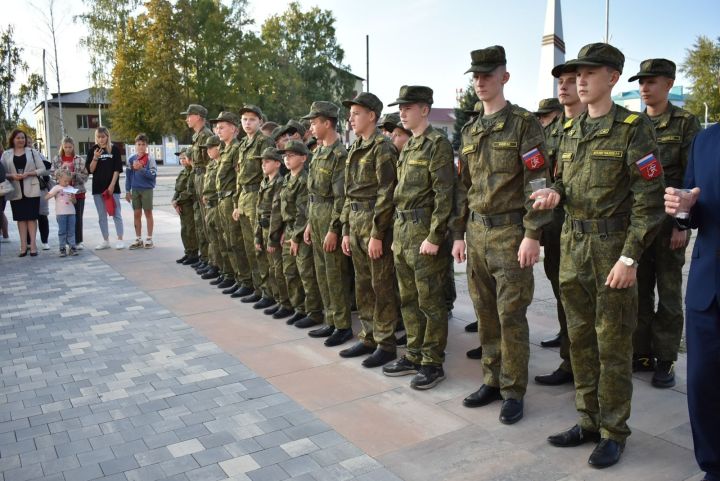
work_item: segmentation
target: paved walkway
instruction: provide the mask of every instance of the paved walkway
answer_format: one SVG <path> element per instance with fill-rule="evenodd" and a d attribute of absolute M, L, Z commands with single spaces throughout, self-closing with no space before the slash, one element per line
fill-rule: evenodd
<path fill-rule="evenodd" d="M 600 472 L 586 465 L 591 446 L 557 450 L 546 443 L 545 436 L 574 424 L 573 387 L 528 386 L 525 419 L 512 427 L 498 423 L 499 402 L 481 409 L 464 409 L 460 400 L 481 384 L 481 365 L 464 357 L 464 351 L 477 345 L 476 335 L 465 334 L 463 327 L 473 316 L 462 274 L 457 277 L 460 296 L 451 321 L 446 367 L 447 380 L 428 393 L 409 389 L 409 378 L 389 378 L 336 355 L 340 348 L 326 348 L 303 331 L 271 319 L 224 295 L 173 260 L 181 255 L 178 218 L 169 211 L 167 198 L 173 178 L 161 178 L 157 194 L 155 249 L 145 251 L 85 250 L 78 258 L 57 258 L 54 249 L 35 258 L 16 258 L 17 235 L 13 227 L 11 244 L 3 244 L 0 265 L 3 287 L 0 298 L 0 481 L 45 480 L 212 480 L 216 479 L 259 480 L 526 480 L 530 481 L 609 480 L 697 481 L 702 478 L 693 459 L 684 383 L 685 357 L 678 362 L 679 382 L 675 389 L 660 391 L 649 386 L 649 374 L 636 375 L 631 424 L 633 432 L 620 465 Z M 538 267 L 535 299 L 529 313 L 531 328 L 530 377 L 553 370 L 558 364 L 557 351 L 539 348 L 539 340 L 555 332 L 554 305 L 549 285 Z M 99 240 L 93 206 L 86 211 L 86 246 L 93 247 Z M 130 211 L 124 207 L 126 234 L 133 232 Z M 51 246 L 56 246 L 55 222 L 51 217 Z"/>

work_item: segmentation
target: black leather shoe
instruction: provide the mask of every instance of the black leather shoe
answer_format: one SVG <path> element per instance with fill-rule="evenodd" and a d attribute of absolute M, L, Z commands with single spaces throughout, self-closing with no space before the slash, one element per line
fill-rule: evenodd
<path fill-rule="evenodd" d="M 188 258 L 187 254 L 186 256 L 185 254 L 184 256 L 176 260 L 176 263 L 181 264 L 183 264 Z"/>
<path fill-rule="evenodd" d="M 573 374 L 562 369 L 559 368 L 552 373 L 544 375 L 539 375 L 535 377 L 535 382 L 542 385 L 555 386 L 573 382 Z"/>
<path fill-rule="evenodd" d="M 324 346 L 331 347 L 343 344 L 348 341 L 352 339 L 354 335 L 351 328 L 345 329 L 336 329 L 334 333 L 324 341 Z"/>
<path fill-rule="evenodd" d="M 232 298 L 242 298 L 247 296 L 253 293 L 254 292 L 252 288 L 246 287 L 240 287 L 239 289 L 232 294 L 231 295 Z"/>
<path fill-rule="evenodd" d="M 560 347 L 561 343 L 561 336 L 559 332 L 556 336 L 541 341 L 540 346 L 546 348 L 551 348 Z"/>
<path fill-rule="evenodd" d="M 463 406 L 472 408 L 484 406 L 498 400 L 502 399 L 499 387 L 493 387 L 483 384 L 477 391 L 466 397 L 463 401 Z"/>
<path fill-rule="evenodd" d="M 619 460 L 624 449 L 624 444 L 611 439 L 602 439 L 593 451 L 588 460 L 588 463 L 595 468 L 602 469 L 616 464 Z"/>
<path fill-rule="evenodd" d="M 675 381 L 674 362 L 672 361 L 661 361 L 657 360 L 656 367 L 651 382 L 654 387 L 659 388 L 670 388 L 676 385 Z"/>
<path fill-rule="evenodd" d="M 522 419 L 523 415 L 523 410 L 524 404 L 523 400 L 511 399 L 507 399 L 503 401 L 500 413 L 499 420 L 504 424 L 510 425 L 515 423 Z"/>
<path fill-rule="evenodd" d="M 240 289 L 240 285 L 236 283 L 233 284 L 233 285 L 222 291 L 222 294 L 229 295 L 233 294 L 235 292 L 239 289 Z"/>
<path fill-rule="evenodd" d="M 427 390 L 433 388 L 440 382 L 445 379 L 444 372 L 442 366 L 428 365 L 422 365 L 418 373 L 413 378 L 410 383 L 411 388 L 418 390 Z"/>
<path fill-rule="evenodd" d="M 183 262 L 181 263 L 184 265 L 189 265 L 191 266 L 200 260 L 199 259 L 198 257 L 189 257 Z"/>
<path fill-rule="evenodd" d="M 227 277 L 220 283 L 216 286 L 220 289 L 224 289 L 229 288 L 235 285 L 236 284 L 233 278 L 229 277 Z"/>
<path fill-rule="evenodd" d="M 255 309 L 263 309 L 267 308 L 276 304 L 275 300 L 274 299 L 262 297 L 261 299 L 252 306 Z"/>
<path fill-rule="evenodd" d="M 226 279 L 224 275 L 222 274 L 220 274 L 220 275 L 209 283 L 210 285 L 214 285 L 217 286 L 222 283 L 225 282 Z M 227 286 L 225 287 L 230 287 L 228 286 Z"/>
<path fill-rule="evenodd" d="M 368 357 L 362 361 L 362 365 L 367 368 L 372 368 L 382 366 L 396 359 L 397 355 L 395 351 L 391 352 L 383 350 L 378 346 L 373 353 L 373 354 Z"/>
<path fill-rule="evenodd" d="M 633 356 L 632 365 L 632 372 L 654 372 L 656 367 L 655 359 L 651 356 L 647 355 L 641 355 L 637 356 Z"/>
<path fill-rule="evenodd" d="M 407 344 L 407 335 L 405 334 L 400 337 L 396 339 L 396 345 L 401 346 L 406 346 Z"/>
<path fill-rule="evenodd" d="M 478 332 L 478 321 L 476 321 L 466 325 L 464 329 L 465 329 L 466 332 Z"/>
<path fill-rule="evenodd" d="M 322 321 L 318 321 L 313 319 L 309 317 L 305 317 L 305 318 L 297 320 L 294 324 L 295 327 L 300 328 L 308 328 L 322 323 Z"/>
<path fill-rule="evenodd" d="M 596 443 L 600 441 L 600 433 L 586 430 L 575 424 L 573 427 L 565 431 L 554 434 L 548 437 L 547 439 L 549 443 L 557 447 L 575 447 L 590 442 Z"/>
<path fill-rule="evenodd" d="M 281 307 L 279 310 L 272 314 L 273 319 L 282 319 L 293 316 L 294 314 L 294 310 Z"/>
<path fill-rule="evenodd" d="M 413 375 L 418 374 L 421 368 L 421 365 L 412 362 L 403 355 L 396 361 L 383 367 L 383 374 L 389 377 L 398 377 L 408 375 Z"/>
<path fill-rule="evenodd" d="M 306 314 L 302 312 L 295 312 L 293 316 L 288 319 L 287 318 L 286 324 L 288 325 L 292 325 L 296 322 L 306 317 Z"/>
<path fill-rule="evenodd" d="M 309 336 L 315 338 L 325 338 L 331 336 L 335 330 L 334 326 L 325 325 L 317 329 L 311 330 L 308 333 Z"/>
<path fill-rule="evenodd" d="M 351 358 L 373 353 L 376 348 L 369 346 L 365 345 L 362 341 L 359 341 L 349 348 L 340 351 L 339 355 L 344 358 Z"/>
<path fill-rule="evenodd" d="M 200 276 L 202 277 L 201 278 L 206 280 L 213 279 L 220 277 L 220 274 L 218 269 L 216 268 L 212 268 Z"/>
<path fill-rule="evenodd" d="M 199 268 L 200 266 L 204 264 L 204 260 L 203 262 L 199 257 L 196 262 L 192 264 L 189 266 L 195 269 Z"/>
<path fill-rule="evenodd" d="M 475 359 L 478 360 L 482 358 L 482 346 L 478 346 L 480 347 L 472 349 L 466 352 L 466 356 L 471 359 Z"/>
<path fill-rule="evenodd" d="M 208 271 L 214 267 L 209 264 L 204 262 L 203 262 L 196 268 L 196 272 L 200 275 Z"/>
<path fill-rule="evenodd" d="M 253 293 L 249 295 L 242 298 L 241 297 L 241 302 L 244 303 L 255 303 L 261 300 L 261 296 L 258 294 Z"/>
<path fill-rule="evenodd" d="M 277 304 L 272 307 L 270 307 L 264 310 L 263 313 L 266 315 L 272 315 L 279 311 L 281 308 L 282 307 L 278 304 Z"/>

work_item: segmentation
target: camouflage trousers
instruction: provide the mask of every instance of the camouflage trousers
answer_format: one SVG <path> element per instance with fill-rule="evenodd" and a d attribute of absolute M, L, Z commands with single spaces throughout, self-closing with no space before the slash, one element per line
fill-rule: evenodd
<path fill-rule="evenodd" d="M 244 257 L 242 247 L 238 245 L 237 239 L 240 234 L 240 229 L 238 223 L 233 219 L 232 215 L 234 208 L 233 200 L 232 196 L 227 196 L 219 201 L 218 209 L 220 222 L 222 229 L 222 234 L 223 256 L 228 258 L 230 266 L 230 271 L 225 275 L 236 280 L 234 281 L 244 287 L 252 287 L 249 271 L 249 267 L 246 262 Z"/>
<path fill-rule="evenodd" d="M 544 252 L 544 259 L 543 264 L 545 273 L 551 284 L 553 292 L 557 305 L 557 315 L 560 328 L 560 356 L 562 360 L 559 368 L 566 372 L 572 373 L 570 357 L 570 344 L 567 331 L 567 323 L 565 311 L 562 302 L 559 282 L 560 260 L 560 239 L 565 216 L 564 209 L 562 207 L 554 209 L 552 221 L 544 226 L 543 225 L 542 237 Z"/>
<path fill-rule="evenodd" d="M 225 259 L 223 259 L 221 243 L 220 239 L 221 235 L 221 231 L 218 226 L 218 210 L 216 201 L 214 201 L 205 207 L 205 225 L 208 227 L 206 231 L 208 243 L 208 261 L 222 271 L 226 264 Z"/>
<path fill-rule="evenodd" d="M 269 259 L 268 254 L 265 250 L 265 246 L 267 245 L 267 237 L 268 233 L 267 228 L 263 228 L 263 237 L 264 241 L 262 250 L 258 250 L 255 248 L 254 253 L 257 265 L 259 277 L 259 288 L 263 298 L 278 300 L 275 295 L 278 289 L 273 270 Z M 286 293 L 284 297 L 288 297 Z"/>
<path fill-rule="evenodd" d="M 684 247 L 677 249 L 670 249 L 670 241 L 675 223 L 673 218 L 667 217 L 654 241 L 645 251 L 639 261 L 638 272 L 638 312 L 637 325 L 633 338 L 633 349 L 635 354 L 642 357 L 651 356 L 663 361 L 676 361 L 683 330 L 682 277 L 682 269 L 685 263 L 686 243 Z M 655 291 L 656 285 L 658 294 L 657 311 L 655 307 Z M 690 238 L 688 229 L 688 243 Z"/>
<path fill-rule="evenodd" d="M 399 290 L 400 306 L 407 336 L 407 359 L 414 363 L 425 365 L 440 365 L 444 362 L 448 333 L 448 316 L 446 302 L 446 289 L 447 259 L 450 255 L 446 244 L 441 245 L 437 256 L 423 255 L 419 253 L 420 246 L 429 234 L 430 219 L 427 214 L 417 221 L 396 219 L 394 224 L 392 249 Z"/>
<path fill-rule="evenodd" d="M 454 307 L 454 303 L 457 298 L 457 294 L 455 282 L 454 259 L 452 255 L 448 255 L 446 273 L 444 287 L 445 302 L 447 311 L 451 311 Z M 441 247 L 441 251 L 443 248 L 450 254 L 452 250 L 453 242 L 452 236 L 448 235 L 445 241 L 445 246 Z"/>
<path fill-rule="evenodd" d="M 283 260 L 283 270 L 285 275 L 290 301 L 295 311 L 303 313 L 317 322 L 321 322 L 323 308 L 316 277 L 314 269 L 312 249 L 302 241 L 299 245 L 297 256 L 292 256 L 290 252 L 290 244 L 287 240 L 283 246 L 282 256 Z"/>
<path fill-rule="evenodd" d="M 395 327 L 400 318 L 399 305 L 394 284 L 395 274 L 391 249 L 392 241 L 392 230 L 388 229 L 382 241 L 383 254 L 379 259 L 371 260 L 368 254 L 368 247 L 373 221 L 373 212 L 369 210 L 350 211 L 349 221 L 350 227 L 350 244 L 355 275 L 355 294 L 362 328 L 357 337 L 365 344 L 373 347 L 377 346 L 392 353 L 396 351 Z"/>
<path fill-rule="evenodd" d="M 467 225 L 466 237 L 468 286 L 477 319 L 480 342 L 483 348 L 482 359 L 485 385 L 500 388 L 503 399 L 522 399 L 525 395 L 528 379 L 529 347 L 529 331 L 526 312 L 534 293 L 533 268 L 520 268 L 517 257 L 520 244 L 524 236 L 524 228 L 518 224 L 494 227 L 485 227 L 482 222 L 470 220 Z"/>
<path fill-rule="evenodd" d="M 605 285 L 607 276 L 620 257 L 626 236 L 625 231 L 605 234 L 583 234 L 572 230 L 570 222 L 566 221 L 563 227 L 561 242 L 560 284 L 562 301 L 567 315 L 567 323 L 576 394 L 576 408 L 580 417 L 579 425 L 588 430 L 601 433 L 601 437 L 623 442 L 631 434 L 626 422 L 630 415 L 632 392 L 632 334 L 635 328 L 637 308 L 637 287 L 622 289 L 613 289 Z"/>
<path fill-rule="evenodd" d="M 238 207 L 240 211 L 240 215 L 238 221 L 240 228 L 238 233 L 239 237 L 234 239 L 239 247 L 239 256 L 242 256 L 249 267 L 252 279 L 252 286 L 258 296 L 263 294 L 261 287 L 263 282 L 259 267 L 254 245 L 254 237 L 256 218 L 256 209 L 258 194 L 257 192 L 243 192 L 239 194 Z"/>
<path fill-rule="evenodd" d="M 207 220 L 206 205 L 202 202 L 203 178 L 204 176 L 193 173 L 190 175 L 196 175 L 194 184 L 196 199 L 201 199 L 195 201 L 193 210 L 194 214 L 195 230 L 199 252 L 201 259 L 207 261 L 209 257 L 209 241 L 207 233 Z"/>
<path fill-rule="evenodd" d="M 195 225 L 194 203 L 188 201 L 187 203 L 179 204 L 180 209 L 181 237 L 185 255 L 192 258 L 198 255 L 198 243 Z"/>
<path fill-rule="evenodd" d="M 351 302 L 348 291 L 345 287 L 349 284 L 348 260 L 342 252 L 341 245 L 342 237 L 338 236 L 336 249 L 332 252 L 325 252 L 323 245 L 324 239 L 329 229 L 333 208 L 333 202 L 310 202 L 308 206 L 308 214 L 312 235 L 312 247 L 314 264 L 317 276 L 317 283 L 324 308 L 326 324 L 339 329 L 351 328 L 350 314 Z"/>
<path fill-rule="evenodd" d="M 294 307 L 290 301 L 287 284 L 283 270 L 283 257 L 282 248 L 278 248 L 272 253 L 267 251 L 268 239 L 268 229 L 263 227 L 263 244 L 261 253 L 265 255 L 268 266 L 268 276 L 267 285 L 273 299 L 283 308 L 290 310 Z"/>

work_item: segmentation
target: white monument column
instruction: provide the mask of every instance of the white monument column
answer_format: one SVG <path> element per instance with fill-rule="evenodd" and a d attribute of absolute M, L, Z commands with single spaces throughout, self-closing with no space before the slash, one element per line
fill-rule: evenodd
<path fill-rule="evenodd" d="M 547 0 L 547 5 L 545 19 L 544 31 L 541 44 L 541 56 L 539 77 L 538 84 L 538 101 L 545 98 L 557 97 L 557 80 L 551 75 L 551 71 L 554 66 L 565 62 L 565 44 L 563 39 L 561 9 L 560 0 Z"/>

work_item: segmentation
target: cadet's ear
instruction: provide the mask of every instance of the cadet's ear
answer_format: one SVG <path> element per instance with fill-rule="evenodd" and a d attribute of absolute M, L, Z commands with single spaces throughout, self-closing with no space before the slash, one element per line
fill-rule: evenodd
<path fill-rule="evenodd" d="M 504 71 L 502 78 L 502 84 L 504 84 L 508 82 L 510 78 L 510 73 L 506 71 Z"/>
<path fill-rule="evenodd" d="M 614 87 L 615 85 L 619 80 L 621 73 L 617 70 L 609 68 L 610 74 L 610 80 L 609 82 L 611 87 Z"/>

